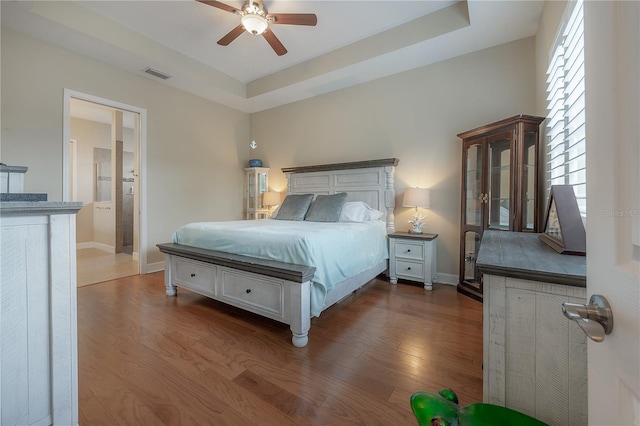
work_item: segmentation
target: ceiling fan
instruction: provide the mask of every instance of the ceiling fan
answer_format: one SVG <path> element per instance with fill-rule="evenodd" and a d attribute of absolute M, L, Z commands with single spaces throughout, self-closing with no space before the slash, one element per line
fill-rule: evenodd
<path fill-rule="evenodd" d="M 314 14 L 274 14 L 268 13 L 261 0 L 250 0 L 240 9 L 215 0 L 196 0 L 202 3 L 233 13 L 241 17 L 241 23 L 218 41 L 217 44 L 227 46 L 245 31 L 255 35 L 262 35 L 278 56 L 285 55 L 288 51 L 268 26 L 271 24 L 280 24 L 297 25 L 316 26 L 318 17 Z"/>

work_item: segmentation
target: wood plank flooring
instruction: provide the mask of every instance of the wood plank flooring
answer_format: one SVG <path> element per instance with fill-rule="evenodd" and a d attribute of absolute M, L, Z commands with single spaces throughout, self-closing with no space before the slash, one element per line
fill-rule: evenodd
<path fill-rule="evenodd" d="M 376 279 L 359 291 L 312 320 L 308 347 L 293 348 L 289 327 L 180 289 L 177 297 L 165 297 L 162 272 L 114 280 L 78 289 L 79 413 L 80 425 L 390 425 L 416 425 L 409 403 L 410 394 L 420 390 L 436 391 L 444 387 L 454 388 L 462 405 L 482 401 L 482 304 L 457 293 L 454 286 L 434 285 L 433 292 L 426 292 L 418 285 L 403 283 L 393 286 L 383 279 Z"/>

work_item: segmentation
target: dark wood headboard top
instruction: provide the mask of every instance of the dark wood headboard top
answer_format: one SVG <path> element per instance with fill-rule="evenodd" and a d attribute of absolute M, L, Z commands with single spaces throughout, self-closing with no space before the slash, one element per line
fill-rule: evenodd
<path fill-rule="evenodd" d="M 290 167 L 281 168 L 282 173 L 299 173 L 314 172 L 332 170 L 341 170 L 352 169 L 367 168 L 391 166 L 397 166 L 399 160 L 396 158 L 391 158 L 387 159 L 370 160 L 354 162 L 340 163 L 310 166 Z"/>

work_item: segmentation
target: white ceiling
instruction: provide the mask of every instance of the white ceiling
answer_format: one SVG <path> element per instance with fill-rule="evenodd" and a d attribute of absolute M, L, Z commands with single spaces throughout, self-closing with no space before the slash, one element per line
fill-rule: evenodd
<path fill-rule="evenodd" d="M 2 25 L 152 79 L 141 71 L 149 66 L 172 76 L 164 83 L 246 112 L 259 111 L 343 88 L 536 34 L 543 1 L 467 1 L 300 0 L 265 0 L 265 5 L 271 13 L 316 13 L 318 26 L 271 25 L 272 30 L 289 51 L 286 55 L 278 57 L 262 37 L 244 33 L 225 48 L 215 42 L 239 24 L 239 16 L 192 0 L 170 1 L 145 0 L 141 1 L 1 1 Z M 240 9 L 242 1 L 226 1 L 230 5 Z"/>

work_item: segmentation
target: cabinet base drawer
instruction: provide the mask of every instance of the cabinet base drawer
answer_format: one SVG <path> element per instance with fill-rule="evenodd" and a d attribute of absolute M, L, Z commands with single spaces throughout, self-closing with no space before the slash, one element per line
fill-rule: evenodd
<path fill-rule="evenodd" d="M 216 266 L 195 261 L 189 259 L 175 258 L 173 271 L 174 275 L 173 278 L 176 285 L 182 284 L 195 291 L 210 295 L 215 296 L 215 284 Z"/>
<path fill-rule="evenodd" d="M 424 273 L 424 264 L 420 262 L 415 262 L 400 260 L 396 260 L 396 275 L 401 278 L 405 278 L 413 280 L 424 281 L 425 274 Z"/>
<path fill-rule="evenodd" d="M 284 294 L 282 281 L 276 279 L 268 280 L 263 277 L 256 278 L 248 274 L 233 270 L 223 269 L 222 272 L 220 295 L 223 300 L 229 303 L 256 313 L 268 313 L 269 316 L 284 317 Z"/>

